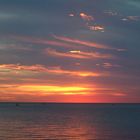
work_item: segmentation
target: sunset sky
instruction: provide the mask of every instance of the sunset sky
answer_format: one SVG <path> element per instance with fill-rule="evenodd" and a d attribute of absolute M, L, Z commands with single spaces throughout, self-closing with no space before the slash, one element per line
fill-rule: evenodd
<path fill-rule="evenodd" d="M 84 102 L 140 102 L 140 0 L 0 0 L 0 101 L 5 102 Z"/>

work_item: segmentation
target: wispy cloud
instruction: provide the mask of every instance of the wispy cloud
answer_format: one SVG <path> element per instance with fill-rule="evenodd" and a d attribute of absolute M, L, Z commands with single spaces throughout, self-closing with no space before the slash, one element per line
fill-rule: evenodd
<path fill-rule="evenodd" d="M 140 16 L 126 16 L 128 17 L 123 17 L 122 20 L 125 21 L 139 21 L 140 20 Z"/>
<path fill-rule="evenodd" d="M 119 13 L 115 11 L 110 10 L 106 10 L 105 12 L 104 10 L 104 13 L 110 16 L 115 16 L 119 15 Z"/>
<path fill-rule="evenodd" d="M 67 75 L 70 75 L 83 77 L 92 76 L 99 77 L 97 76 L 106 75 L 102 73 L 101 73 L 86 71 L 73 71 L 61 69 L 61 67 L 57 66 L 59 67 L 46 67 L 42 65 L 31 65 L 31 66 L 16 64 L 1 64 L 0 67 L 0 69 L 6 72 L 15 71 L 15 72 L 26 71 L 42 72 L 51 73 L 49 74 L 53 73 L 51 74 Z"/>
<path fill-rule="evenodd" d="M 89 51 L 91 52 L 86 52 L 78 50 L 73 50 L 66 52 L 60 52 L 50 48 L 46 48 L 48 49 L 44 49 L 46 50 L 42 52 L 45 52 L 47 54 L 58 57 L 67 57 L 71 58 L 84 59 L 94 59 L 92 58 L 97 59 L 111 59 L 115 58 L 113 55 L 109 54 L 102 54 L 97 52 L 93 52 Z"/>
<path fill-rule="evenodd" d="M 93 42 L 85 41 L 77 39 L 71 38 L 60 36 L 53 35 L 54 38 L 59 40 L 72 43 L 86 46 L 99 49 L 115 49 L 113 48 L 112 48 L 108 46 L 101 44 Z"/>
<path fill-rule="evenodd" d="M 10 38 L 15 40 L 17 41 L 21 41 L 29 43 L 44 45 L 56 46 L 57 47 L 72 48 L 87 47 L 99 49 L 111 50 L 120 51 L 125 51 L 125 49 L 122 49 L 114 48 L 110 46 L 99 43 L 88 41 L 78 39 L 74 38 L 66 37 L 62 36 L 52 35 L 53 39 L 51 40 L 43 38 L 45 39 L 43 39 L 31 37 L 19 36 L 10 36 Z M 93 30 L 103 30 L 103 27 L 97 26 L 95 26 L 90 28 L 93 28 Z"/>
<path fill-rule="evenodd" d="M 18 36 L 11 36 L 11 38 L 16 40 L 19 41 L 27 42 L 35 44 L 45 45 L 49 45 L 53 46 L 64 47 L 69 48 L 78 47 L 76 45 L 72 45 L 67 43 L 62 42 L 53 40 L 43 39 L 30 37 Z"/>
<path fill-rule="evenodd" d="M 108 10 L 104 12 L 106 15 L 117 17 L 119 20 L 126 21 L 140 21 L 140 16 L 138 15 L 129 15 L 127 16 L 121 13 L 115 12 L 117 11 Z"/>
<path fill-rule="evenodd" d="M 121 67 L 121 66 L 116 64 L 112 64 L 108 62 L 104 62 L 106 63 L 103 63 L 103 67 L 108 68 L 117 67 Z"/>
<path fill-rule="evenodd" d="M 99 48 L 103 48 L 99 46 L 103 46 L 104 49 L 104 46 L 99 44 L 95 43 L 86 42 L 75 39 L 68 38 L 64 37 L 61 37 L 53 35 L 54 39 L 52 40 L 44 39 L 30 37 L 20 36 L 12 36 L 9 38 L 15 39 L 17 41 L 21 41 L 35 44 L 46 45 L 61 47 L 68 48 L 77 48 L 85 46 L 93 47 L 97 48 L 98 45 Z M 56 39 L 58 40 L 53 40 L 55 39 Z"/>
<path fill-rule="evenodd" d="M 19 16 L 16 14 L 7 13 L 3 12 L 3 14 L 1 11 L 0 15 L 0 19 L 1 21 L 6 20 L 17 18 Z"/>
<path fill-rule="evenodd" d="M 6 43 L 8 44 L 4 43 L 6 44 L 3 43 L 1 44 L 0 45 L 0 50 L 9 50 L 7 51 L 12 50 L 25 51 L 31 51 L 32 49 L 30 47 L 19 44 L 18 45 L 13 43 L 14 44 L 10 44 Z"/>

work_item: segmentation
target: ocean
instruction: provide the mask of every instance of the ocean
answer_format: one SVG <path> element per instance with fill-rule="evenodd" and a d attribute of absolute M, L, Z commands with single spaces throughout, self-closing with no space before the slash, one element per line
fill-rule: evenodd
<path fill-rule="evenodd" d="M 0 140 L 140 140 L 140 104 L 75 104 L 53 103 L 21 103 L 16 105 L 15 103 L 0 103 Z"/>

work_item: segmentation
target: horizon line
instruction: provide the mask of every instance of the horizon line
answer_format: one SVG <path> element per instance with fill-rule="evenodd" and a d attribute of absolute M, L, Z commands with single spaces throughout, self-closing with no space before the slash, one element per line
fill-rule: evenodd
<path fill-rule="evenodd" d="M 5 104 L 7 103 L 8 104 L 12 103 L 10 104 L 18 104 L 16 103 L 21 104 L 140 104 L 139 102 L 15 102 L 17 101 L 9 102 L 3 101 L 1 102 L 0 100 L 0 104 L 6 103 Z"/>

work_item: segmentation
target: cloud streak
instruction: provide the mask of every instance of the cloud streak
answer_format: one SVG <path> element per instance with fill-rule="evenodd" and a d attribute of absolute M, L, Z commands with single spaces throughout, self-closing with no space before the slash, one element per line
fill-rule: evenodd
<path fill-rule="evenodd" d="M 125 51 L 125 49 L 121 49 L 120 47 L 120 49 L 111 47 L 110 46 L 99 43 L 88 41 L 81 40 L 74 38 L 66 37 L 62 36 L 52 35 L 53 39 L 54 38 L 53 40 L 43 39 L 30 37 L 18 36 L 19 37 L 15 36 L 10 36 L 11 39 L 15 39 L 17 41 L 21 41 L 29 43 L 37 44 L 41 45 L 45 45 L 49 46 L 48 45 L 56 47 L 57 45 L 57 47 L 66 48 L 81 48 L 86 47 L 99 49 L 108 50 L 121 51 Z M 93 26 L 89 28 L 91 28 L 91 30 L 99 30 L 103 31 L 103 27 L 97 26 Z"/>
<path fill-rule="evenodd" d="M 80 45 L 84 45 L 85 46 L 99 49 L 103 49 L 116 50 L 116 48 L 112 48 L 106 45 L 97 43 L 95 42 L 84 41 L 82 40 L 71 38 L 60 36 L 53 35 L 54 38 L 59 40 L 67 42 L 76 44 Z"/>
<path fill-rule="evenodd" d="M 13 71 L 17 72 L 24 71 L 28 71 L 41 72 L 39 73 L 43 72 L 55 74 L 66 75 L 78 76 L 83 77 L 92 76 L 97 77 L 103 75 L 105 75 L 100 73 L 95 72 L 94 74 L 94 72 L 86 71 L 73 71 L 60 69 L 62 68 L 58 66 L 59 67 L 46 67 L 42 65 L 34 65 L 30 66 L 17 64 L 1 64 L 0 67 L 0 69 L 6 72 L 10 72 Z"/>
<path fill-rule="evenodd" d="M 44 53 L 47 54 L 58 57 L 66 57 L 70 58 L 85 59 L 113 59 L 114 57 L 113 55 L 109 54 L 103 54 L 96 52 L 85 52 L 78 50 L 79 51 L 74 50 L 66 52 L 59 52 L 53 49 L 49 48 L 46 48 L 48 49 L 44 49 L 46 50 L 42 52 L 46 52 Z"/>

